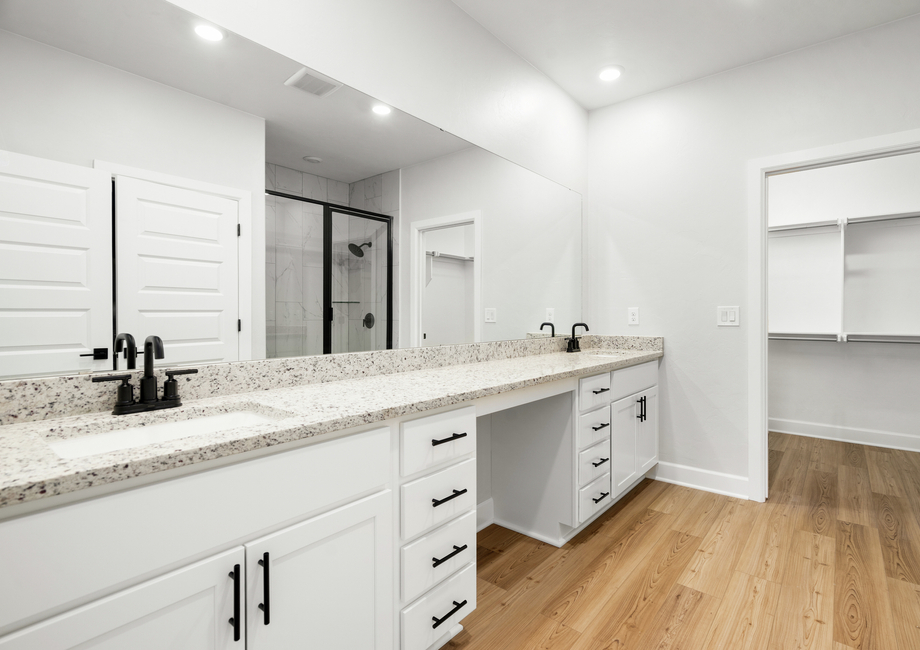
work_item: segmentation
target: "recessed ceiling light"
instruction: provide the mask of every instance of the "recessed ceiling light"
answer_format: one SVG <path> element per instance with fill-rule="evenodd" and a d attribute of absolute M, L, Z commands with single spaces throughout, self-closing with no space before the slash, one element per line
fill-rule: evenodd
<path fill-rule="evenodd" d="M 310 163 L 320 163 L 322 162 L 322 158 L 315 156 L 304 156 L 303 160 Z"/>
<path fill-rule="evenodd" d="M 216 28 L 210 25 L 203 25 L 205 24 L 195 27 L 195 32 L 202 38 L 209 41 L 219 41 L 223 39 L 223 33 Z"/>
<path fill-rule="evenodd" d="M 612 81 L 617 79 L 624 73 L 624 67 L 617 65 L 609 66 L 602 69 L 599 74 L 599 78 L 604 81 Z"/>
<path fill-rule="evenodd" d="M 388 106 L 382 104 L 378 104 L 373 107 L 372 111 L 379 115 L 386 115 L 391 113 L 391 108 Z"/>

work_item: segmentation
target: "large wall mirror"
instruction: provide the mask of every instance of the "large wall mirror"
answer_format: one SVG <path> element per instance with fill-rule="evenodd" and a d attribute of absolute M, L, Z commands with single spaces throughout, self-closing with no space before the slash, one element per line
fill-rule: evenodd
<path fill-rule="evenodd" d="M 522 338 L 550 319 L 562 330 L 582 316 L 582 210 L 581 195 L 402 112 L 389 107 L 310 68 L 216 26 L 224 38 L 211 42 L 196 34 L 200 19 L 163 0 L 2 0 L 0 8 L 0 214 L 0 379 L 113 370 L 115 333 L 128 330 L 140 343 L 148 334 L 162 337 L 168 354 L 157 365 L 198 364 L 263 358 Z"/>

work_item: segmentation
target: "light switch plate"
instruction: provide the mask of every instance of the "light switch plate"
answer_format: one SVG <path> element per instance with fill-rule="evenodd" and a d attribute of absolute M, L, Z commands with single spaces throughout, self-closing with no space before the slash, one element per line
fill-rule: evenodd
<path fill-rule="evenodd" d="M 554 308 L 546 308 L 546 314 L 545 321 L 547 322 L 554 323 L 555 313 L 555 312 Z"/>
<path fill-rule="evenodd" d="M 639 307 L 628 307 L 628 325 L 639 325 Z"/>
<path fill-rule="evenodd" d="M 740 310 L 738 306 L 719 306 L 717 309 L 717 326 L 724 327 L 736 327 L 740 326 Z"/>
<path fill-rule="evenodd" d="M 497 308 L 485 308 L 485 323 L 493 323 L 497 322 Z"/>

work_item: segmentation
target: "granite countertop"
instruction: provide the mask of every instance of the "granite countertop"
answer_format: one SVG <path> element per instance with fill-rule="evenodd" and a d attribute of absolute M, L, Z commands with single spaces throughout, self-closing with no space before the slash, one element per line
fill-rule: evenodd
<path fill-rule="evenodd" d="M 195 400 L 175 409 L 132 415 L 90 414 L 0 427 L 0 507 L 23 503 L 238 454 L 463 402 L 552 381 L 612 370 L 662 358 L 662 351 L 590 349 L 579 354 L 551 353 L 313 384 Z M 130 428 L 191 419 L 201 416 L 248 411 L 268 419 L 257 424 L 64 460 L 51 447 L 55 442 Z"/>

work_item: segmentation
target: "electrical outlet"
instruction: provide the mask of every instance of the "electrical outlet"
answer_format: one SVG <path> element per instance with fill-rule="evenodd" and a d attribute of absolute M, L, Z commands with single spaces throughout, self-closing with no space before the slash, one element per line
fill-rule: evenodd
<path fill-rule="evenodd" d="M 639 325 L 639 307 L 629 307 L 628 310 L 628 325 Z"/>
<path fill-rule="evenodd" d="M 554 308 L 547 308 L 546 310 L 545 321 L 547 322 L 554 323 L 555 313 L 555 312 Z"/>
<path fill-rule="evenodd" d="M 717 326 L 724 327 L 736 327 L 740 326 L 740 310 L 738 306 L 719 306 L 717 309 Z"/>
<path fill-rule="evenodd" d="M 497 322 L 497 308 L 486 308 L 485 311 L 485 319 L 484 319 L 486 323 L 493 323 Z"/>

